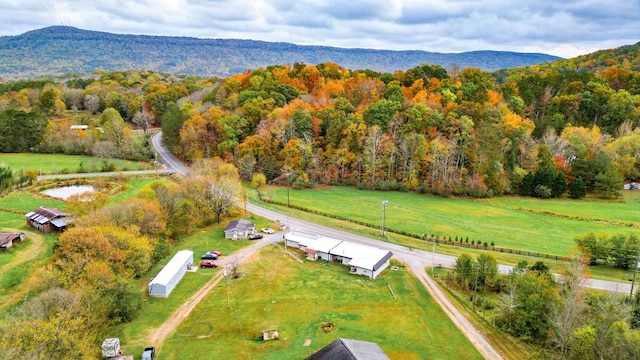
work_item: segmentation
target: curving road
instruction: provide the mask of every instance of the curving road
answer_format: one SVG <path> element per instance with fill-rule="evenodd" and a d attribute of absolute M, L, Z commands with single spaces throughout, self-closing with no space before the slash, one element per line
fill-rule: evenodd
<path fill-rule="evenodd" d="M 156 151 L 157 156 L 160 163 L 164 165 L 165 169 L 169 172 L 178 173 L 184 176 L 188 176 L 188 167 L 173 155 L 162 143 L 162 131 L 159 131 L 151 137 L 151 141 L 152 145 Z"/>

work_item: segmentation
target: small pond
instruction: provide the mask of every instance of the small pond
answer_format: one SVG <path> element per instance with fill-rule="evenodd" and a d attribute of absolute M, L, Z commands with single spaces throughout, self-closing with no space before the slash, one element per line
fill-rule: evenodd
<path fill-rule="evenodd" d="M 44 194 L 52 197 L 59 198 L 65 200 L 71 196 L 87 192 L 95 192 L 95 188 L 93 186 L 83 185 L 74 185 L 72 186 L 68 186 L 56 188 L 49 189 L 42 192 Z"/>

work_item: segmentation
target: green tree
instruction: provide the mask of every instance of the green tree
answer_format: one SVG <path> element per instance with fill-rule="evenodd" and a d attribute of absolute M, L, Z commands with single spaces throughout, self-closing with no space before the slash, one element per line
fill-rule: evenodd
<path fill-rule="evenodd" d="M 567 190 L 568 189 L 568 185 L 565 177 L 563 173 L 559 172 L 558 172 L 555 177 L 552 186 L 552 196 L 555 197 L 559 197 L 563 195 Z"/>
<path fill-rule="evenodd" d="M 594 187 L 596 192 L 600 193 L 603 197 L 619 197 L 622 195 L 623 183 L 624 179 L 620 176 L 616 168 L 611 164 L 609 164 L 604 171 L 598 173 L 595 178 L 595 182 Z"/>
<path fill-rule="evenodd" d="M 3 192 L 11 187 L 13 183 L 13 172 L 11 168 L 7 166 L 0 166 L 0 193 Z"/>
<path fill-rule="evenodd" d="M 569 197 L 573 199 L 580 199 L 586 196 L 586 187 L 582 178 L 578 177 L 571 184 L 569 188 Z"/>
<path fill-rule="evenodd" d="M 464 253 L 457 258 L 454 268 L 454 272 L 456 281 L 460 287 L 464 290 L 468 290 L 471 283 L 472 277 L 473 267 L 474 269 L 473 260 L 469 254 Z"/>
<path fill-rule="evenodd" d="M 107 308 L 109 319 L 114 320 L 117 322 L 128 322 L 135 319 L 143 308 L 144 300 L 144 295 L 136 285 L 131 283 L 119 283 L 105 290 L 103 300 L 105 308 Z"/>
<path fill-rule="evenodd" d="M 483 291 L 488 287 L 492 285 L 495 280 L 498 273 L 498 265 L 496 259 L 490 255 L 486 254 L 480 254 L 475 262 L 473 271 L 475 275 L 475 282 L 474 286 L 477 292 L 478 288 Z"/>
<path fill-rule="evenodd" d="M 377 125 L 385 133 L 388 129 L 390 124 L 401 109 L 401 104 L 397 102 L 389 100 L 380 100 L 367 107 L 363 113 L 363 118 L 369 127 Z"/>
<path fill-rule="evenodd" d="M 0 152 L 6 153 L 9 152 L 29 152 L 35 150 L 42 140 L 49 122 L 43 114 L 38 112 L 27 112 L 19 110 L 7 110 L 5 111 L 0 111 Z"/>

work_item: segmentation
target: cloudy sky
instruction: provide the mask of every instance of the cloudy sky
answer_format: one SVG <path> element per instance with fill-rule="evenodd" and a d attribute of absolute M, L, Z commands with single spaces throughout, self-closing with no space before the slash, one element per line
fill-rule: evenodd
<path fill-rule="evenodd" d="M 0 0 L 0 35 L 18 35 L 27 31 L 53 25 L 69 25 L 83 29 L 125 34 L 186 36 L 202 38 L 229 38 L 287 42 L 303 45 L 318 45 L 398 50 L 421 50 L 439 52 L 459 52 L 477 50 L 493 50 L 546 53 L 567 58 L 600 50 L 640 42 L 640 0 L 344 0 L 46 0 Z"/>

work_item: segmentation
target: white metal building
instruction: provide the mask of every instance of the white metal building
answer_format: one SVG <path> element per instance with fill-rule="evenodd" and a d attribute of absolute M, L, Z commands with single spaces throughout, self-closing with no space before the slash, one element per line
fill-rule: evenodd
<path fill-rule="evenodd" d="M 314 260 L 319 258 L 327 261 L 338 262 L 351 266 L 351 272 L 355 274 L 365 275 L 374 279 L 389 265 L 389 261 L 393 254 L 388 250 L 383 249 L 316 235 L 292 231 L 285 234 L 284 237 L 286 246 L 297 248 L 307 253 L 307 259 Z"/>
<path fill-rule="evenodd" d="M 369 246 L 344 241 L 331 249 L 332 261 L 339 262 L 351 266 L 351 272 L 361 275 L 365 275 L 374 279 L 389 265 L 389 260 L 392 256 L 391 251 Z"/>
<path fill-rule="evenodd" d="M 193 265 L 193 251 L 187 250 L 181 250 L 175 255 L 151 281 L 148 286 L 149 296 L 167 298 L 174 288 L 179 282 L 187 271 Z"/>
<path fill-rule="evenodd" d="M 289 231 L 284 234 L 285 245 L 291 247 L 295 247 L 299 249 L 304 251 L 309 244 L 316 240 L 320 236 L 294 231 Z"/>
<path fill-rule="evenodd" d="M 336 246 L 343 242 L 343 241 L 337 239 L 326 237 L 319 237 L 314 241 L 309 243 L 304 250 L 308 255 L 307 256 L 308 259 L 313 260 L 322 259 L 327 261 L 331 261 L 332 259 L 330 252 Z"/>

